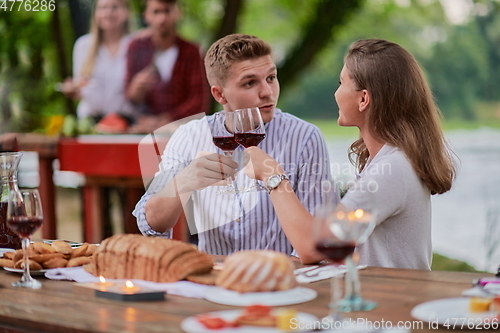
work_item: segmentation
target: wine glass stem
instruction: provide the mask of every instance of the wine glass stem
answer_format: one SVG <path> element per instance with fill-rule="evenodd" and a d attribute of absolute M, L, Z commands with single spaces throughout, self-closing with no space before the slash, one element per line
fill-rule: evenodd
<path fill-rule="evenodd" d="M 346 295 L 346 299 L 356 300 L 361 297 L 360 283 L 356 265 L 355 265 L 351 254 L 346 259 L 346 263 L 348 271 L 346 280 L 345 281 Z"/>
<path fill-rule="evenodd" d="M 24 281 L 29 281 L 30 279 L 29 257 L 28 250 L 30 243 L 30 242 L 29 238 L 25 237 L 23 237 L 21 241 L 22 243 L 23 256 L 24 266 L 23 275 L 21 280 Z"/>
<path fill-rule="evenodd" d="M 338 267 L 334 264 L 331 265 L 332 272 L 332 276 L 330 280 L 331 284 L 331 301 L 329 307 L 329 316 L 332 320 L 337 321 L 341 319 L 339 313 L 339 302 L 341 298 L 340 278 L 338 275 Z"/>
<path fill-rule="evenodd" d="M 234 190 L 233 176 L 226 178 L 226 186 Z M 224 156 L 231 158 L 233 157 L 233 155 L 234 151 L 223 151 Z"/>

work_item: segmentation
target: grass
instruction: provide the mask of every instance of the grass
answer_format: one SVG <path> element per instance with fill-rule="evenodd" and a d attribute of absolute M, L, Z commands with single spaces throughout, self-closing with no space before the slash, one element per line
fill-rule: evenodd
<path fill-rule="evenodd" d="M 355 127 L 342 127 L 337 124 L 335 120 L 304 119 L 307 121 L 319 127 L 325 137 L 353 138 L 354 139 L 359 136 L 359 130 Z M 448 131 L 460 129 L 471 130 L 487 127 L 495 129 L 500 129 L 500 119 L 492 120 L 484 120 L 472 121 L 458 120 L 452 119 L 454 120 L 447 120 L 443 122 L 442 127 L 444 131 Z"/>
<path fill-rule="evenodd" d="M 454 259 L 449 258 L 440 254 L 434 253 L 433 255 L 432 270 L 441 271 L 449 271 L 472 272 L 483 272 L 477 270 L 473 267 L 465 262 Z"/>
<path fill-rule="evenodd" d="M 342 137 L 357 138 L 359 135 L 359 130 L 355 127 L 342 127 L 338 125 L 336 119 L 304 119 L 307 121 L 317 126 L 322 132 L 325 137 L 333 136 L 338 137 Z"/>

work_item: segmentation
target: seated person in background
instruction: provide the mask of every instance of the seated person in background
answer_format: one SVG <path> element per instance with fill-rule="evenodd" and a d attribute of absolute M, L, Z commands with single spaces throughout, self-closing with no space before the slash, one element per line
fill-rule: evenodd
<path fill-rule="evenodd" d="M 144 13 L 144 18 L 149 27 L 147 36 L 135 38 L 130 44 L 127 54 L 127 74 L 126 78 L 127 98 L 139 108 L 141 115 L 133 130 L 139 132 L 150 132 L 168 123 L 196 114 L 208 112 L 209 99 L 208 86 L 199 47 L 183 39 L 176 33 L 176 23 L 179 19 L 181 14 L 176 0 L 145 0 L 146 6 Z"/>
<path fill-rule="evenodd" d="M 78 117 L 83 118 L 88 116 L 93 117 L 96 122 L 106 116 L 114 113 L 126 118 L 128 122 L 132 122 L 135 115 L 133 105 L 126 100 L 125 94 L 126 52 L 130 41 L 129 30 L 130 5 L 128 0 L 98 0 L 95 5 L 92 17 L 90 33 L 81 37 L 76 41 L 73 51 L 73 78 L 66 79 L 61 90 L 69 97 L 80 99 L 77 110 Z M 126 130 L 121 125 L 120 129 Z"/>
<path fill-rule="evenodd" d="M 211 186 L 229 176 L 235 175 L 238 164 L 232 159 L 221 154 L 219 149 L 213 144 L 210 128 L 213 123 L 213 115 L 199 120 L 194 120 L 179 127 L 169 141 L 163 153 L 159 171 L 134 211 L 140 231 L 146 235 L 171 237 L 171 231 L 178 219 L 187 200 L 192 198 L 194 220 L 198 233 L 200 250 L 213 254 L 228 255 L 236 251 L 248 249 L 271 249 L 290 255 L 298 255 L 303 262 L 314 262 L 322 258 L 316 252 L 303 246 L 305 238 L 310 237 L 311 221 L 279 221 L 266 190 L 232 194 L 217 194 L 218 186 Z M 330 178 L 330 166 L 324 138 L 317 127 L 276 108 L 279 95 L 279 83 L 270 45 L 254 36 L 235 34 L 221 38 L 211 46 L 205 58 L 205 66 L 213 97 L 228 112 L 247 107 L 259 107 L 265 125 L 266 137 L 260 144 L 263 150 L 278 160 L 284 166 L 280 173 L 289 177 L 283 180 L 295 193 L 300 203 L 312 212 L 323 202 L 321 182 Z M 235 183 L 237 188 L 247 188 L 254 182 L 241 172 L 236 175 Z M 241 159 L 243 148 L 237 147 L 234 156 L 235 160 Z"/>
<path fill-rule="evenodd" d="M 432 257 L 431 222 L 431 195 L 445 193 L 451 188 L 455 175 L 455 167 L 451 153 L 448 149 L 439 122 L 439 113 L 422 72 L 413 56 L 397 44 L 382 40 L 359 40 L 350 46 L 340 77 L 340 85 L 335 94 L 339 110 L 338 124 L 342 126 L 355 126 L 359 128 L 361 138 L 351 145 L 349 155 L 356 165 L 359 173 L 354 187 L 349 190 L 340 202 L 349 209 L 355 209 L 357 203 L 365 201 L 368 194 L 367 184 L 376 184 L 377 210 L 377 224 L 373 232 L 365 243 L 359 246 L 361 265 L 430 270 Z M 314 215 L 297 200 L 288 183 L 284 183 L 281 187 L 271 193 L 271 199 L 282 224 L 297 220 L 310 224 Z M 257 147 L 251 147 L 245 150 L 252 162 L 253 169 L 247 168 L 248 175 L 265 181 L 270 175 L 284 172 L 278 162 Z M 304 246 L 314 248 L 313 240 L 304 237 Z"/>

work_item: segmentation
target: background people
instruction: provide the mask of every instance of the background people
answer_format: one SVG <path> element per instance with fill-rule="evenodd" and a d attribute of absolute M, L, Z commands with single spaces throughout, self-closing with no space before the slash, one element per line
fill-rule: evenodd
<path fill-rule="evenodd" d="M 61 90 L 69 97 L 80 99 L 77 110 L 77 114 L 80 119 L 91 115 L 97 122 L 103 117 L 112 113 L 116 113 L 127 118 L 132 121 L 134 114 L 134 108 L 125 97 L 126 53 L 130 39 L 129 33 L 130 25 L 130 5 L 128 0 L 98 0 L 95 5 L 89 34 L 82 36 L 76 41 L 73 51 L 73 78 L 66 79 Z"/>
<path fill-rule="evenodd" d="M 146 4 L 144 15 L 150 33 L 144 37 L 136 38 L 131 42 L 127 55 L 127 74 L 126 78 L 127 90 L 127 98 L 139 108 L 141 115 L 134 130 L 142 132 L 149 132 L 171 122 L 196 114 L 206 112 L 209 105 L 208 86 L 199 47 L 181 38 L 176 31 L 176 24 L 180 17 L 181 13 L 176 0 L 145 0 Z"/>

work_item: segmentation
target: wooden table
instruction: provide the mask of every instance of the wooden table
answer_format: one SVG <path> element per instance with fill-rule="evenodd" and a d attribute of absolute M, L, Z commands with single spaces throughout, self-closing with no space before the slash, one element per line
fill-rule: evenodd
<path fill-rule="evenodd" d="M 72 292 L 72 282 L 64 281 L 53 281 L 42 278 L 43 288 L 39 290 L 16 289 L 10 286 L 11 282 L 19 279 L 19 275 L 4 272 L 0 272 L 0 315 L 0 331 L 14 333 L 27 332 L 94 333 L 99 332 L 176 333 L 181 332 L 180 323 L 186 317 L 210 311 L 236 309 L 233 307 L 215 304 L 204 300 L 172 296 L 167 296 L 167 301 L 155 302 L 120 302 L 79 295 Z M 411 309 L 422 302 L 442 298 L 459 297 L 462 291 L 470 287 L 472 279 L 482 277 L 486 274 L 455 272 L 434 272 L 399 269 L 391 269 L 370 267 L 360 272 L 364 297 L 378 302 L 379 306 L 373 311 L 349 313 L 344 315 L 353 318 L 365 318 L 371 321 L 391 321 L 395 326 L 398 321 L 419 322 L 420 328 L 412 331 L 425 332 L 446 331 L 443 329 L 429 329 L 428 324 L 420 322 L 410 316 Z M 326 316 L 329 297 L 329 282 L 325 280 L 303 286 L 317 290 L 319 294 L 315 300 L 294 306 L 297 310 L 314 314 L 319 317 Z"/>
<path fill-rule="evenodd" d="M 158 168 L 159 161 L 167 140 L 165 137 L 146 135 L 89 135 L 76 138 L 64 138 L 59 141 L 58 154 L 61 170 L 79 172 L 85 174 L 86 180 L 83 190 L 84 230 L 85 241 L 91 243 L 100 243 L 106 236 L 103 227 L 110 223 L 106 219 L 104 213 L 108 209 L 102 190 L 107 187 L 121 188 L 125 189 L 123 213 L 124 219 L 124 228 L 126 233 L 138 233 L 135 217 L 131 214 L 137 202 L 144 192 L 145 187 L 153 177 Z M 174 229 L 174 238 L 187 241 L 187 225 L 181 220 Z"/>

